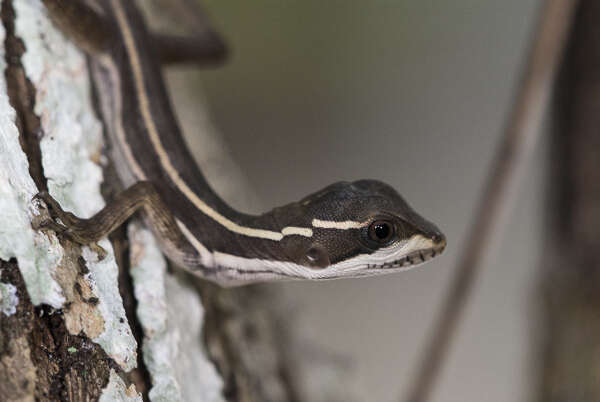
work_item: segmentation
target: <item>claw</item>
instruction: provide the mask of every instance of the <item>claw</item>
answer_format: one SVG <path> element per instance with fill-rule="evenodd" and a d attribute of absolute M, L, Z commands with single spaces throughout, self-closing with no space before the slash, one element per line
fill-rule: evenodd
<path fill-rule="evenodd" d="M 32 201 L 43 201 L 46 205 L 50 214 L 53 218 L 57 218 L 57 212 L 62 211 L 59 205 L 50 194 L 46 191 L 41 191 L 33 196 Z"/>
<path fill-rule="evenodd" d="M 45 203 L 52 218 L 59 219 L 68 226 L 72 226 L 78 219 L 73 213 L 63 210 L 59 203 L 46 191 L 41 191 L 34 196 L 32 200 L 41 200 Z"/>
<path fill-rule="evenodd" d="M 45 191 L 40 191 L 32 197 L 32 201 L 39 200 L 44 200 L 44 198 L 49 194 Z"/>
<path fill-rule="evenodd" d="M 43 201 L 48 208 L 48 211 L 52 219 L 47 219 L 43 218 L 36 222 L 32 222 L 32 225 L 35 230 L 44 229 L 48 229 L 52 230 L 62 237 L 81 245 L 86 245 L 98 255 L 98 260 L 101 261 L 106 257 L 107 253 L 103 248 L 96 243 L 88 243 L 85 237 L 82 238 L 77 231 L 72 228 L 80 220 L 73 214 L 63 210 L 59 203 L 46 191 L 41 191 L 33 196 L 32 201 L 39 200 Z M 56 219 L 59 219 L 61 223 L 56 222 Z"/>
<path fill-rule="evenodd" d="M 98 257 L 98 261 L 102 261 L 107 255 L 108 254 L 106 250 L 97 243 L 91 243 L 87 245 L 92 251 L 96 252 L 96 253 Z"/>
<path fill-rule="evenodd" d="M 54 199 L 48 192 L 44 190 L 39 192 L 32 197 L 32 201 L 38 200 L 48 204 L 46 205 L 52 208 L 56 208 L 54 207 L 59 205 L 58 204 Z"/>
<path fill-rule="evenodd" d="M 71 222 L 70 219 L 75 216 L 70 213 L 63 211 L 59 203 L 46 191 L 41 191 L 33 196 L 32 201 L 39 200 L 43 201 L 47 206 L 51 219 L 42 219 L 36 222 L 32 222 L 32 225 L 35 230 L 42 229 L 49 229 L 73 241 L 74 241 L 73 236 L 69 228 Z M 61 223 L 56 222 L 56 219 L 60 219 Z"/>

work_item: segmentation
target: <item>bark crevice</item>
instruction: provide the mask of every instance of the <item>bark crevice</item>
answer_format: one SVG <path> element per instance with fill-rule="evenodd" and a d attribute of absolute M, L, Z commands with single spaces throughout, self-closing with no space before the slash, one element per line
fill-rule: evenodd
<path fill-rule="evenodd" d="M 21 60 L 26 49 L 22 39 L 15 34 L 15 11 L 13 5 L 13 0 L 3 0 L 1 6 L 0 13 L 5 32 L 4 48 L 7 66 L 5 72 L 8 99 L 10 104 L 16 112 L 16 124 L 20 134 L 20 142 L 29 162 L 29 171 L 39 191 L 47 191 L 47 185 L 43 170 L 40 146 L 40 139 L 42 135 L 42 130 L 39 118 L 34 111 L 36 95 L 36 89 L 26 75 Z"/>

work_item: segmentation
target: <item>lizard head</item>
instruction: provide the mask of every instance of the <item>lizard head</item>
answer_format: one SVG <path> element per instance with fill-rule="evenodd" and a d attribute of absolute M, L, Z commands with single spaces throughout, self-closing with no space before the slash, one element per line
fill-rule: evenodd
<path fill-rule="evenodd" d="M 373 180 L 335 183 L 297 202 L 276 208 L 256 218 L 252 228 L 270 227 L 266 230 L 242 228 L 244 237 L 239 237 L 255 255 L 249 258 L 221 252 L 209 254 L 207 266 L 219 266 L 214 280 L 225 286 L 231 286 L 264 280 L 291 279 L 321 280 L 358 277 L 403 271 L 424 263 L 442 253 L 446 245 L 446 238 L 437 227 L 417 214 L 399 194 L 387 184 Z M 241 243 L 232 242 L 232 248 Z"/>
<path fill-rule="evenodd" d="M 446 246 L 446 238 L 435 225 L 418 215 L 394 189 L 385 183 L 373 180 L 362 180 L 353 182 L 341 182 L 333 184 L 293 204 L 293 208 L 282 208 L 293 221 L 288 223 L 292 226 L 311 227 L 312 236 L 287 236 L 281 241 L 286 254 L 293 264 L 293 275 L 308 279 L 327 279 L 364 276 L 401 271 L 417 266 L 440 254 Z"/>

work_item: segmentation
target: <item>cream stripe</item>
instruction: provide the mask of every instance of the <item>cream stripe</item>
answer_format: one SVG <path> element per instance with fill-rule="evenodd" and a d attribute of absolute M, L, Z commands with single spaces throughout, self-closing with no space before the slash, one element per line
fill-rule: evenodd
<path fill-rule="evenodd" d="M 291 227 L 287 227 L 283 228 L 281 232 L 283 236 L 294 235 L 298 235 L 306 237 L 312 237 L 313 233 L 312 229 L 308 228 L 297 227 L 289 226 Z"/>
<path fill-rule="evenodd" d="M 329 229 L 338 229 L 342 230 L 353 229 L 359 229 L 367 225 L 369 222 L 345 221 L 330 221 L 315 219 L 313 219 L 312 224 L 313 227 Z"/>
<path fill-rule="evenodd" d="M 201 200 L 187 185 L 179 175 L 177 171 L 171 163 L 169 157 L 160 140 L 157 129 L 151 115 L 149 102 L 143 76 L 141 65 L 133 37 L 124 11 L 119 0 L 111 0 L 112 4 L 122 33 L 134 76 L 134 80 L 140 103 L 140 109 L 153 146 L 159 157 L 160 162 L 172 181 L 187 198 L 202 212 L 229 230 L 243 235 L 273 240 L 281 240 L 285 234 L 297 234 L 307 237 L 310 229 L 289 227 L 284 229 L 286 233 L 260 229 L 244 227 L 224 217 Z M 309 235 L 312 236 L 312 230 Z"/>

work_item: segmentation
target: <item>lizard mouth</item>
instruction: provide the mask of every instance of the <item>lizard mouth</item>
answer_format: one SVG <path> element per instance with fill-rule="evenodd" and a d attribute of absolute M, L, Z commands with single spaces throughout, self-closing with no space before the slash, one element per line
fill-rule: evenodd
<path fill-rule="evenodd" d="M 372 264 L 368 266 L 369 269 L 373 268 L 378 269 L 406 268 L 422 264 L 441 254 L 444 250 L 446 245 L 445 241 L 441 243 L 434 246 L 435 247 L 413 251 L 399 259 L 381 264 Z"/>

